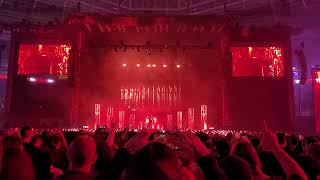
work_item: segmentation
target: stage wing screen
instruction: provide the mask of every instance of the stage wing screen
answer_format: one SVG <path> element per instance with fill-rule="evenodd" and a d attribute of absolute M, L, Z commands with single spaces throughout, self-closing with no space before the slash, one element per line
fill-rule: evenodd
<path fill-rule="evenodd" d="M 283 49 L 279 47 L 231 47 L 232 56 L 233 76 L 242 76 L 263 77 L 283 77 L 284 75 Z"/>
<path fill-rule="evenodd" d="M 68 64 L 71 50 L 71 46 L 66 44 L 20 44 L 19 50 L 18 67 L 18 74 L 21 75 L 66 75 L 68 74 Z"/>

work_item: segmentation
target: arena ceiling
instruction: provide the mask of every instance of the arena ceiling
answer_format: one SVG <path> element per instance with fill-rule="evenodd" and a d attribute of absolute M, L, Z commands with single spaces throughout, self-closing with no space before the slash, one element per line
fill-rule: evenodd
<path fill-rule="evenodd" d="M 257 19 L 257 17 L 277 18 L 282 17 L 288 18 L 300 16 L 302 17 L 309 16 L 320 15 L 320 0 L 0 0 L 0 23 L 10 23 L 8 24 L 19 22 L 24 19 L 33 23 L 47 23 L 53 20 L 62 20 L 72 13 L 78 12 L 89 13 L 114 14 L 131 15 L 140 15 L 144 14 L 151 15 L 229 15 L 241 18 L 251 19 Z"/>

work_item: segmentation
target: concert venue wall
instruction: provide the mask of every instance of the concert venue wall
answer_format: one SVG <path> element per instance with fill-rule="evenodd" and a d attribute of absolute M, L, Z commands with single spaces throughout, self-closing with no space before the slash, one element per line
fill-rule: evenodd
<path fill-rule="evenodd" d="M 73 126 L 88 125 L 92 127 L 100 125 L 117 128 L 146 128 L 155 127 L 161 129 L 183 128 L 194 129 L 221 128 L 257 129 L 262 127 L 264 119 L 269 122 L 269 126 L 275 129 L 290 128 L 292 117 L 292 80 L 290 75 L 291 63 L 289 54 L 290 48 L 288 44 L 289 32 L 282 29 L 256 30 L 243 33 L 241 28 L 231 28 L 229 19 L 212 17 L 117 17 L 77 15 L 70 18 L 62 29 L 58 28 L 48 33 L 50 37 L 41 37 L 41 33 L 30 33 L 14 38 L 16 51 L 11 54 L 15 57 L 10 69 L 7 108 L 13 119 L 20 119 L 14 116 L 30 117 L 30 122 L 44 121 L 44 126 Z M 38 35 L 36 46 L 37 57 L 34 61 L 48 60 L 49 64 L 41 64 L 41 68 L 30 65 L 20 58 L 19 47 L 24 47 L 26 36 L 29 40 Z M 41 52 L 47 49 L 42 42 L 49 39 L 55 39 L 55 42 L 46 43 L 52 46 L 70 45 L 70 61 L 66 61 L 63 50 L 60 54 L 62 58 L 49 57 Z M 36 111 L 31 111 L 27 106 L 33 107 Z M 56 119 L 47 119 L 53 115 Z M 67 34 L 62 37 L 58 34 Z"/>

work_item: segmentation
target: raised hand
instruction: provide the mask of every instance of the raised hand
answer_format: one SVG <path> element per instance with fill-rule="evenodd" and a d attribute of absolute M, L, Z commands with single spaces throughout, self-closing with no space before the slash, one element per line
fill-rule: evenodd
<path fill-rule="evenodd" d="M 134 154 L 144 147 L 146 145 L 149 143 L 149 140 L 148 140 L 151 135 L 151 134 L 155 132 L 155 130 L 148 130 L 150 131 L 142 132 L 138 133 L 127 142 L 124 146 L 124 147 L 130 154 Z"/>
<path fill-rule="evenodd" d="M 116 131 L 115 130 L 111 130 L 109 133 L 108 137 L 106 141 L 106 145 L 110 148 L 113 148 L 114 146 L 114 139 Z"/>
<path fill-rule="evenodd" d="M 193 156 L 190 158 L 194 159 L 198 159 L 199 158 L 210 154 L 210 150 L 206 147 L 204 143 L 202 143 L 200 139 L 191 132 L 178 132 L 181 138 L 180 144 L 177 144 L 178 146 L 182 148 L 183 151 L 190 156 Z"/>
<path fill-rule="evenodd" d="M 265 150 L 270 150 L 270 151 L 280 147 L 278 141 L 277 137 L 267 126 L 266 122 L 264 122 L 264 131 L 262 141 L 262 145 Z"/>

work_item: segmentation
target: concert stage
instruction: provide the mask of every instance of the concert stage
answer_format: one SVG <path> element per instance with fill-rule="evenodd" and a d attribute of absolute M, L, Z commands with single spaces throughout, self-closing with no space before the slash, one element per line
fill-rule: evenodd
<path fill-rule="evenodd" d="M 289 29 L 280 27 L 272 29 L 235 27 L 230 19 L 223 17 L 202 16 L 196 17 L 185 16 L 177 17 L 114 17 L 97 15 L 75 14 L 63 25 L 16 32 L 13 41 L 12 62 L 10 66 L 8 91 L 6 108 L 10 118 L 9 126 L 25 124 L 48 127 L 69 127 L 105 125 L 111 128 L 121 128 L 198 129 L 219 128 L 256 129 L 262 127 L 262 121 L 267 120 L 273 129 L 290 129 L 292 118 L 292 83 L 289 39 L 290 35 Z"/>

